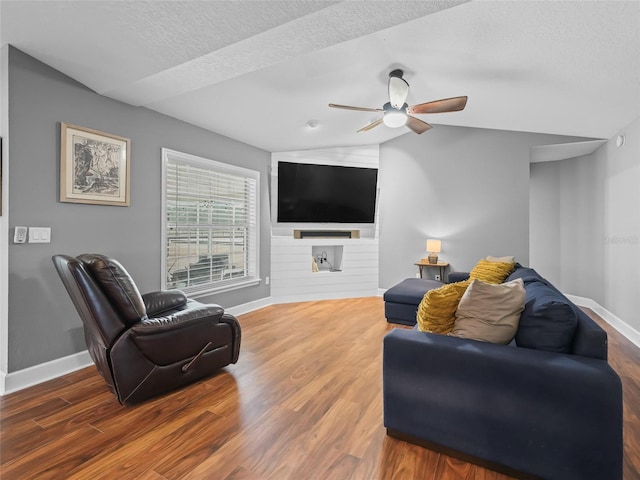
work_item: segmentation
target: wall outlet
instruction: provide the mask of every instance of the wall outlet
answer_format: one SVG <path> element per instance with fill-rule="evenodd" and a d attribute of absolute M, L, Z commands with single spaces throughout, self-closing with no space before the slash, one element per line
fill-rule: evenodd
<path fill-rule="evenodd" d="M 271 277 L 267 276 L 265 278 L 265 284 L 268 285 L 270 284 L 270 278 Z"/>
<path fill-rule="evenodd" d="M 438 274 L 435 275 L 435 280 L 437 281 L 441 281 L 441 276 Z"/>
<path fill-rule="evenodd" d="M 14 243 L 25 243 L 27 238 L 28 227 L 24 226 L 17 226 L 15 227 L 14 236 Z"/>

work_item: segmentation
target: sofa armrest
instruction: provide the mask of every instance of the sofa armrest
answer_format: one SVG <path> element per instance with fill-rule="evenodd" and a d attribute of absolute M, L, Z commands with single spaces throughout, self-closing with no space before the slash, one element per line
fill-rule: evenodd
<path fill-rule="evenodd" d="M 447 276 L 447 283 L 454 283 L 466 280 L 469 278 L 470 272 L 459 272 L 455 271 L 457 272 L 450 272 Z"/>
<path fill-rule="evenodd" d="M 578 479 L 583 478 L 622 478 L 622 395 L 620 379 L 606 361 L 590 358 L 480 342 L 410 330 L 396 329 L 385 336 L 383 355 L 383 382 L 384 424 L 390 430 L 522 472 L 546 478 Z"/>
<path fill-rule="evenodd" d="M 601 359 L 606 361 L 608 357 L 608 337 L 606 332 L 601 328 L 578 307 L 572 303 L 572 307 L 578 318 L 577 326 L 572 345 L 572 353 L 576 355 L 581 355 Z"/>
<path fill-rule="evenodd" d="M 166 290 L 147 293 L 141 296 L 146 308 L 146 312 L 149 317 L 155 316 L 174 309 L 182 307 L 187 304 L 187 297 L 181 290 Z"/>

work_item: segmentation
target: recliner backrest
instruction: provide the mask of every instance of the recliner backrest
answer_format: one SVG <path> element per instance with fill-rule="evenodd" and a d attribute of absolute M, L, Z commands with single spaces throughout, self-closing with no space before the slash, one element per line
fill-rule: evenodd
<path fill-rule="evenodd" d="M 112 305 L 120 314 L 124 322 L 128 325 L 133 325 L 142 320 L 147 318 L 146 308 L 143 298 L 133 280 L 126 270 L 117 260 L 98 254 L 82 254 L 77 257 L 85 266 L 101 289 L 111 301 Z"/>
<path fill-rule="evenodd" d="M 82 262 L 73 257 L 62 255 L 55 255 L 52 260 L 78 312 L 89 335 L 95 337 L 95 341 L 99 342 L 102 348 L 108 349 L 126 327 L 118 312 L 112 306 L 110 301 L 96 283 L 93 278 L 85 268 Z"/>
<path fill-rule="evenodd" d="M 116 392 L 114 379 L 110 367 L 108 353 L 113 344 L 127 327 L 116 310 L 112 306 L 110 301 L 96 283 L 91 275 L 85 268 L 82 262 L 73 257 L 62 255 L 54 255 L 52 259 L 55 267 L 83 323 L 87 349 L 98 370 L 105 380 L 110 390 Z"/>

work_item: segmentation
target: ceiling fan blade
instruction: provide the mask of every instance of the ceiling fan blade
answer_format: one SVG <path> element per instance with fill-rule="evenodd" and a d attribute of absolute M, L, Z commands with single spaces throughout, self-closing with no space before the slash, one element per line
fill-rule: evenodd
<path fill-rule="evenodd" d="M 357 133 L 366 131 L 370 130 L 379 125 L 383 122 L 383 119 L 381 118 L 373 122 L 358 130 Z"/>
<path fill-rule="evenodd" d="M 434 127 L 431 126 L 431 125 L 421 120 L 411 116 L 407 116 L 407 121 L 406 126 L 408 127 L 416 133 L 420 134 Z"/>
<path fill-rule="evenodd" d="M 456 97 L 429 102 L 407 107 L 407 113 L 415 114 L 440 113 L 458 111 L 462 110 L 465 108 L 468 96 L 459 96 L 461 97 Z"/>
<path fill-rule="evenodd" d="M 375 108 L 359 107 L 343 105 L 330 103 L 328 107 L 337 108 L 351 110 L 361 111 L 374 112 L 382 112 L 383 110 L 384 109 Z"/>
<path fill-rule="evenodd" d="M 408 95 L 409 91 L 409 86 L 407 82 L 401 77 L 395 76 L 390 76 L 388 84 L 389 100 L 392 107 L 399 110 L 404 104 Z"/>

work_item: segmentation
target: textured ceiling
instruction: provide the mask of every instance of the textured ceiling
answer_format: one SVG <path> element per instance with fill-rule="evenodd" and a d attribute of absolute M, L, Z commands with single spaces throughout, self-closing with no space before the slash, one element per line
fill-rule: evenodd
<path fill-rule="evenodd" d="M 611 138 L 640 115 L 640 1 L 604 1 L 328 1 L 12 1 L 0 1 L 0 42 L 11 44 L 104 95 L 138 106 L 147 107 L 270 151 L 279 151 L 380 143 L 409 131 L 381 126 L 363 134 L 355 131 L 377 116 L 371 113 L 329 109 L 328 102 L 378 108 L 385 102 L 388 71 L 401 66 L 410 85 L 409 104 L 468 94 L 469 104 L 463 112 L 419 116 L 436 127 L 441 124 L 600 138 Z M 305 127 L 308 120 L 318 120 L 318 129 Z"/>

